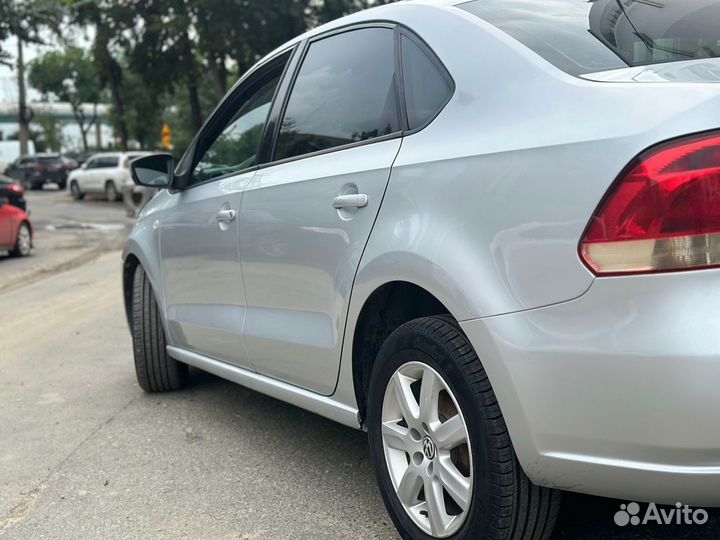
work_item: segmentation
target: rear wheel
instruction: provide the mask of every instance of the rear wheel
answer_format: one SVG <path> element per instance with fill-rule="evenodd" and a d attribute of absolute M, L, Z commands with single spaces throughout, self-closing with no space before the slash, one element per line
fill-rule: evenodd
<path fill-rule="evenodd" d="M 393 521 L 403 537 L 407 539 L 450 538 L 455 539 L 546 539 L 551 534 L 559 508 L 559 492 L 533 485 L 523 471 L 514 452 L 504 420 L 482 364 L 457 323 L 448 317 L 428 317 L 409 322 L 393 332 L 382 347 L 372 372 L 368 400 L 368 424 L 371 455 L 383 499 Z"/>
<path fill-rule="evenodd" d="M 44 185 L 44 181 L 39 181 L 37 182 L 32 182 L 30 188 L 35 191 L 42 190 Z"/>
<path fill-rule="evenodd" d="M 111 202 L 115 202 L 119 200 L 120 196 L 118 191 L 113 181 L 110 180 L 105 183 L 105 194 L 107 201 Z"/>
<path fill-rule="evenodd" d="M 74 200 L 81 200 L 83 199 L 85 195 L 80 189 L 79 185 L 76 181 L 72 181 L 70 187 L 71 194 Z"/>
<path fill-rule="evenodd" d="M 188 366 L 175 360 L 167 354 L 165 332 L 156 300 L 150 282 L 142 267 L 138 266 L 135 272 L 133 286 L 132 313 L 132 335 L 133 339 L 135 368 L 138 382 L 142 389 L 148 392 L 160 392 L 178 390 L 182 388 L 187 384 L 188 372 Z"/>
<path fill-rule="evenodd" d="M 30 226 L 26 223 L 22 223 L 19 227 L 14 248 L 10 251 L 10 255 L 16 257 L 23 257 L 29 255 L 32 247 L 32 236 Z"/>

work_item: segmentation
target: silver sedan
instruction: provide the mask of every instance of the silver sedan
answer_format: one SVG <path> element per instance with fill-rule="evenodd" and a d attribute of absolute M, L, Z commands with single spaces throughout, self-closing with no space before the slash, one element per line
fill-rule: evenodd
<path fill-rule="evenodd" d="M 479 0 L 393 3 L 333 22 L 281 46 L 245 74 L 220 104 L 177 165 L 169 155 L 154 155 L 132 162 L 137 184 L 163 189 L 143 211 L 124 253 L 124 289 L 139 384 L 149 393 L 181 389 L 191 365 L 367 432 L 378 483 L 393 522 L 405 538 L 548 538 L 556 518 L 562 489 L 658 504 L 720 505 L 720 186 L 720 2 L 707 0 L 618 1 L 614 0 Z"/>

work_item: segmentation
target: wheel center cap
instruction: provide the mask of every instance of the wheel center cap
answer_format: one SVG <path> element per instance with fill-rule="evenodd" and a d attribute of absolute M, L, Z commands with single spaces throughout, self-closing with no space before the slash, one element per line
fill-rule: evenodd
<path fill-rule="evenodd" d="M 434 459 L 436 451 L 435 443 L 427 436 L 425 436 L 422 441 L 422 446 L 423 452 L 426 458 L 430 460 Z"/>

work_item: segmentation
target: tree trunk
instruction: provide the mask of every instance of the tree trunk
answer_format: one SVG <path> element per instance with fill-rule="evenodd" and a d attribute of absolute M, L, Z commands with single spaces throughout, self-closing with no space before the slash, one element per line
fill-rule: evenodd
<path fill-rule="evenodd" d="M 87 129 L 85 126 L 85 118 L 84 113 L 81 108 L 82 104 L 78 105 L 80 106 L 73 105 L 73 115 L 80 130 L 83 147 L 83 150 L 86 154 L 88 151 L 87 134 Z"/>
<path fill-rule="evenodd" d="M 120 142 L 120 147 L 123 151 L 127 150 L 128 140 L 128 131 L 125 116 L 125 107 L 122 92 L 122 78 L 121 69 L 118 63 L 112 56 L 108 48 L 108 40 L 105 36 L 107 29 L 102 27 L 102 22 L 100 16 L 96 13 L 94 21 L 96 27 L 95 48 L 94 53 L 96 62 L 100 65 L 105 73 L 110 90 L 113 106 L 115 110 L 116 124 L 115 123 L 116 135 Z"/>
<path fill-rule="evenodd" d="M 217 96 L 218 94 L 218 99 L 222 99 L 228 91 L 227 81 L 227 68 L 226 68 L 224 56 L 220 53 L 219 57 L 214 54 L 211 54 L 208 63 L 214 80 Z"/>
<path fill-rule="evenodd" d="M 20 152 L 21 155 L 27 155 L 29 151 L 29 138 L 30 134 L 28 112 L 26 103 L 25 70 L 23 55 L 23 46 L 22 39 L 18 36 L 18 54 L 17 59 L 18 81 L 18 96 L 19 94 L 18 109 L 19 134 Z"/>
<path fill-rule="evenodd" d="M 108 82 L 110 86 L 112 100 L 115 110 L 117 134 L 120 141 L 121 150 L 126 151 L 128 148 L 128 132 L 125 117 L 125 107 L 122 95 L 122 87 L 120 69 L 115 60 L 111 58 L 109 52 L 107 52 L 106 61 L 106 69 L 108 77 Z"/>
<path fill-rule="evenodd" d="M 187 83 L 188 85 L 189 97 L 191 112 L 192 127 L 196 132 L 200 130 L 202 126 L 203 120 L 197 85 L 194 80 Z"/>

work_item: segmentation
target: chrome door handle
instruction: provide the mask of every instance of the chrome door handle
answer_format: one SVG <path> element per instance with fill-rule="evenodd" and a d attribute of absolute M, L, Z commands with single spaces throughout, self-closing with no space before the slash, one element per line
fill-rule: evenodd
<path fill-rule="evenodd" d="M 349 195 L 344 195 L 335 197 L 333 201 L 333 206 L 335 209 L 354 208 L 362 208 L 367 206 L 368 202 L 368 196 L 365 194 L 353 194 Z"/>
<path fill-rule="evenodd" d="M 216 217 L 217 221 L 221 223 L 226 223 L 234 221 L 236 217 L 236 211 L 232 209 L 226 209 L 219 211 Z"/>

